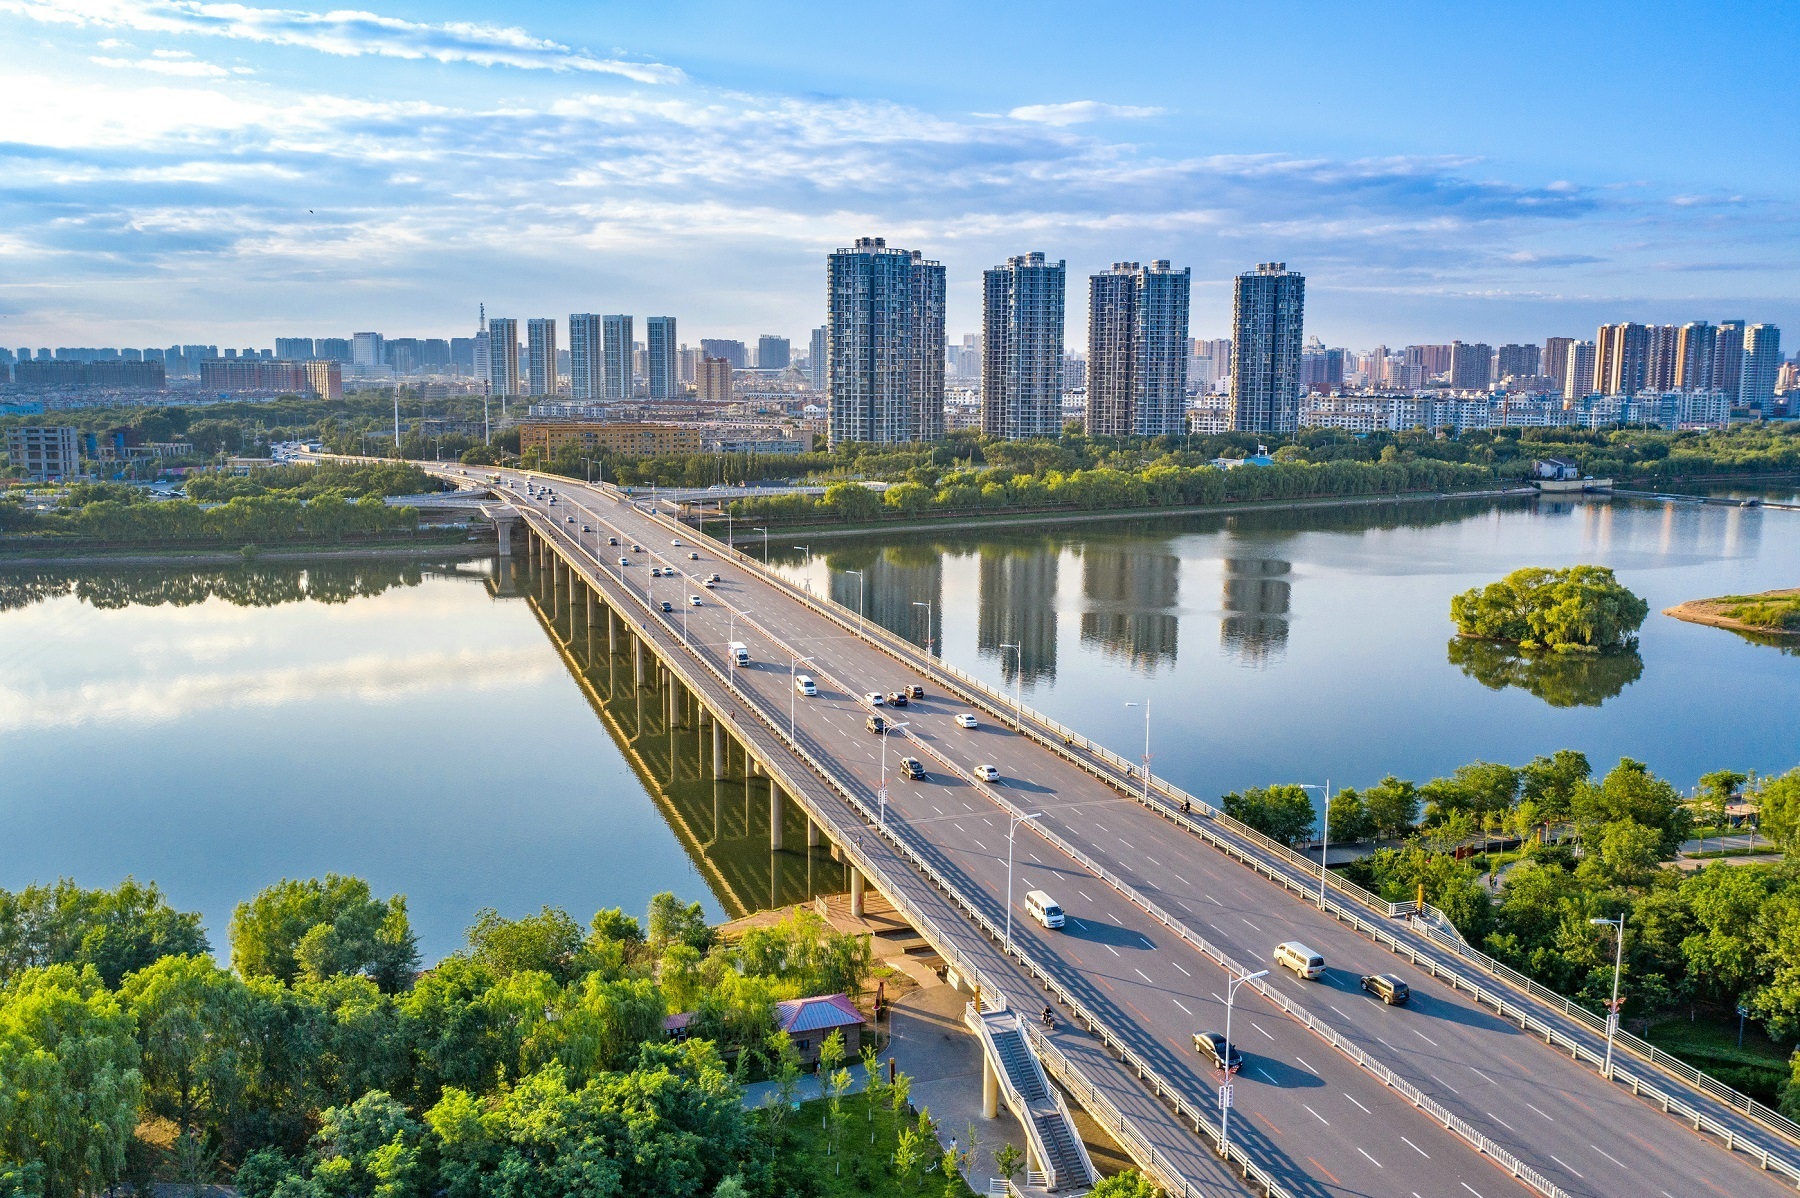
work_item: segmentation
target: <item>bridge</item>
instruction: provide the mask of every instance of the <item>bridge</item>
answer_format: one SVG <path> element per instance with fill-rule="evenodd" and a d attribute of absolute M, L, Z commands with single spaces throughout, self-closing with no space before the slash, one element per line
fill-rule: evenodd
<path fill-rule="evenodd" d="M 671 706 L 711 729 L 714 774 L 735 768 L 767 789 L 773 850 L 780 850 L 785 804 L 804 810 L 809 842 L 829 840 L 849 867 L 853 901 L 872 883 L 916 926 L 979 1002 L 973 1019 L 1055 1006 L 1056 1027 L 1012 1019 L 1036 1061 L 1172 1194 L 1227 1194 L 1244 1186 L 1282 1195 L 1536 1193 L 1602 1197 L 1777 1194 L 1800 1186 L 1800 1127 L 1620 1031 L 1608 1069 L 1604 1023 L 1464 944 L 1432 910 L 1383 902 L 950 666 L 909 643 L 795 587 L 751 558 L 602 487 L 508 471 L 450 472 L 456 482 L 496 490 L 519 525 L 514 544 L 530 555 L 574 624 L 627 650 L 637 672 L 662 671 Z M 1219 1074 L 1193 1051 L 1194 1032 L 1225 1029 L 1230 996 L 1233 1039 L 1245 1055 L 1222 1136 Z M 1308 983 L 1281 971 L 1240 983 L 1284 939 L 1304 940 L 1328 959 L 1324 978 Z M 864 693 L 920 684 L 926 696 L 886 715 L 903 725 L 886 738 L 866 732 Z M 1359 991 L 1359 975 L 1397 973 L 1414 989 L 1410 1006 L 1388 1008 Z M 1053 893 L 1070 917 L 1061 932 L 1039 927 L 1017 902 L 1031 888 Z M 918 758 L 925 776 L 914 780 L 897 769 L 900 755 Z M 799 696 L 792 679 L 802 672 L 816 680 L 817 695 Z M 526 494 L 527 480 L 555 488 L 557 503 Z M 1038 1114 L 1010 1068 L 1020 1107 Z M 1039 1164 L 1055 1168 L 1055 1152 L 1039 1141 Z M 747 646 L 747 665 L 725 649 L 733 640 Z M 984 782 L 975 765 L 994 765 L 999 777 Z"/>

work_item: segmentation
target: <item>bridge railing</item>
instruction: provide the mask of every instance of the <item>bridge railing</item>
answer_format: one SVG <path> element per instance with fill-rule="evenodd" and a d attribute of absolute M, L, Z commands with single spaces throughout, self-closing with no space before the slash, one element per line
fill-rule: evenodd
<path fill-rule="evenodd" d="M 626 587 L 616 583 L 595 556 L 534 510 L 525 512 L 538 534 L 572 547 L 576 554 L 594 563 L 594 575 L 609 594 L 623 594 L 660 628 L 671 647 L 682 651 L 758 720 L 767 733 L 807 765 L 817 779 L 849 803 L 871 829 L 974 923 L 996 946 L 1005 946 L 1004 932 L 898 832 L 899 824 L 883 826 L 864 798 L 785 730 L 779 712 L 769 712 L 760 698 L 736 686 L 728 675 L 681 635 L 677 626 Z M 1005 1010 L 1005 993 L 955 943 L 864 850 L 859 835 L 841 825 L 834 811 L 814 803 L 808 811 L 831 830 L 841 849 L 870 878 L 879 880 L 880 887 L 953 968 L 979 987 L 984 1000 Z M 1010 955 L 1026 974 L 1060 999 L 1114 1051 L 1128 1057 L 1141 1078 L 1152 1081 L 1156 1094 L 1175 1101 L 1177 1114 L 1183 1114 L 1179 1092 L 1160 1079 L 1135 1052 L 1096 1019 L 1079 1000 L 1015 945 Z M 1148 1137 L 1121 1115 L 1120 1134 L 1145 1152 L 1138 1160 L 1171 1194 L 1186 1196 L 1207 1194 L 1162 1153 L 1160 1160 Z M 805 802 L 808 792 L 778 761 L 769 762 L 771 774 L 796 801 Z M 1085 1093 L 1101 1095 L 1101 1089 L 1064 1055 L 1057 1055 L 1067 1077 Z M 625 615 L 639 636 L 646 630 L 634 615 Z M 1234 1160 L 1249 1169 L 1255 1166 L 1234 1149 Z M 1043 1041 L 1029 1023 L 1025 1024 L 1035 1045 Z M 1277 1186 L 1267 1191 L 1276 1198 L 1290 1198 Z"/>
<path fill-rule="evenodd" d="M 714 540 L 714 551 L 726 553 L 822 616 L 868 640 L 908 666 L 946 676 L 985 702 L 977 702 L 999 719 L 1011 714 L 1014 727 L 1143 804 L 1146 800 L 1139 770 L 1125 757 L 1005 695 L 1003 691 L 934 656 L 882 626 L 862 620 L 796 586 L 758 559 Z M 1323 866 L 1153 774 L 1147 790 L 1162 801 L 1145 804 L 1295 893 L 1313 896 Z M 1369 931 L 1367 923 L 1330 899 L 1339 897 L 1389 919 L 1426 915 L 1428 922 L 1414 922 L 1414 930 L 1435 945 L 1603 1035 L 1606 1020 L 1442 930 L 1453 925 L 1441 910 L 1414 902 L 1389 902 L 1352 881 L 1324 869 L 1328 911 Z M 1622 1029 L 1615 1033 L 1615 1045 L 1674 1076 L 1782 1137 L 1800 1144 L 1800 1124 Z M 1739 1133 L 1698 1112 L 1698 1126 L 1713 1131 L 1733 1150 L 1752 1151 L 1756 1147 Z M 1800 1176 L 1800 1168 L 1758 1148 L 1765 1167 Z M 664 525 L 691 533 L 691 529 L 656 512 L 650 515 Z M 1654 1092 L 1667 1109 L 1692 1106 Z M 1511 1003 L 1505 1011 L 1542 1023 Z M 1651 1092 L 1647 1082 L 1626 1080 L 1636 1091 Z M 1502 1000 L 1485 988 L 1477 988 L 1491 1005 Z M 1113 773 L 1095 769 L 1085 757 L 1104 763 Z M 1400 951 L 1396 936 L 1379 937 Z M 1288 868 L 1274 869 L 1267 858 Z M 1197 811 L 1205 822 L 1190 818 Z"/>

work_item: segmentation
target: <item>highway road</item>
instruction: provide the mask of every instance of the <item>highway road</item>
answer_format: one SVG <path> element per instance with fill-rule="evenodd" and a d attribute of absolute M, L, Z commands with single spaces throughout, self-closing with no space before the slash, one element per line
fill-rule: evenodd
<path fill-rule="evenodd" d="M 689 639 L 726 666 L 725 641 L 746 641 L 753 660 L 736 681 L 770 710 L 792 710 L 801 742 L 876 795 L 882 783 L 881 749 L 886 742 L 888 811 L 939 869 L 1001 919 L 1007 905 L 1007 803 L 1041 815 L 1041 822 L 1247 968 L 1264 968 L 1276 942 L 1300 938 L 1330 963 L 1323 981 L 1305 982 L 1276 969 L 1270 983 L 1459 1116 L 1509 1148 L 1571 1195 L 1607 1196 L 1774 1193 L 1789 1188 L 1531 1037 L 1042 747 L 986 720 L 970 731 L 951 719 L 966 707 L 945 700 L 930 681 L 795 600 L 749 568 L 722 560 L 610 495 L 557 480 L 558 505 L 542 508 L 589 545 L 620 579 L 677 609 Z M 1510 1193 L 1514 1181 L 1249 988 L 1242 988 L 1231 1030 L 1247 1061 L 1234 1089 L 1233 1138 L 1253 1145 L 1260 1161 L 1296 1194 Z M 1224 971 L 1025 825 L 1017 833 L 1012 894 L 1013 927 L 1024 951 L 1053 969 L 1085 1003 L 1196 1102 L 1212 1102 L 1217 1078 L 1191 1049 L 1194 1030 L 1223 1030 Z M 863 692 L 926 684 L 929 697 L 889 716 L 908 725 L 887 739 L 865 732 Z M 1050 891 L 1073 917 L 1065 932 L 1047 933 L 1029 920 L 1019 900 L 1033 886 Z M 1410 1007 L 1388 1008 L 1361 991 L 1356 980 L 1364 972 L 1398 973 L 1415 991 Z M 652 563 L 701 576 L 717 570 L 725 580 L 711 591 L 683 578 L 650 579 Z M 795 668 L 819 680 L 819 696 L 799 699 L 788 681 Z M 903 778 L 897 760 L 907 752 L 925 761 L 926 779 Z M 995 765 L 1001 778 L 985 787 L 970 775 L 977 764 Z M 606 547 L 608 532 L 626 544 Z"/>

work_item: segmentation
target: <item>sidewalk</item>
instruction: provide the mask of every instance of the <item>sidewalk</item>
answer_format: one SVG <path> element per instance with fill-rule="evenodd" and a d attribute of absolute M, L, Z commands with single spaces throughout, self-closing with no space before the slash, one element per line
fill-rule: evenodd
<path fill-rule="evenodd" d="M 1026 1149 L 1023 1127 L 1003 1106 L 997 1119 L 986 1119 L 981 1113 L 983 1054 L 979 1039 L 963 1024 L 964 1009 L 971 996 L 945 984 L 912 991 L 892 1007 L 891 1039 L 886 1056 L 893 1058 L 898 1069 L 912 1077 L 911 1102 L 922 1110 L 928 1109 L 939 1130 L 939 1138 L 946 1149 L 956 1139 L 959 1151 L 968 1151 L 968 1127 L 974 1127 L 978 1148 L 966 1176 L 977 1193 L 984 1192 L 989 1178 L 998 1175 L 991 1154 L 1004 1143 L 1010 1143 L 1023 1155 Z"/>

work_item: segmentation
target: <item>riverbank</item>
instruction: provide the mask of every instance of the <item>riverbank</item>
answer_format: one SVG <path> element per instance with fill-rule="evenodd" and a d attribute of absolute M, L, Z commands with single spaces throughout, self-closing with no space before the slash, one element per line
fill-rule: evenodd
<path fill-rule="evenodd" d="M 1149 508 L 1075 509 L 1042 510 L 1016 514 L 976 511 L 936 520 L 890 520 L 849 524 L 770 521 L 769 529 L 783 533 L 805 533 L 812 537 L 856 536 L 885 531 L 923 532 L 1069 524 L 1256 512 L 1369 507 L 1392 504 L 1478 499 L 1500 500 L 1539 497 L 1535 487 L 1447 492 L 1440 491 L 1345 497 L 1330 496 L 1306 499 L 1234 502 Z M 695 526 L 695 520 L 684 516 L 684 522 Z"/>
<path fill-rule="evenodd" d="M 1777 637 L 1800 638 L 1800 588 L 1789 588 L 1744 595 L 1733 595 L 1687 601 L 1662 610 L 1663 614 L 1689 622 L 1723 628 L 1735 632 Z"/>
<path fill-rule="evenodd" d="M 114 550 L 75 546 L 64 552 L 34 551 L 13 555 L 0 546 L 0 572 L 16 568 L 33 568 L 86 566 L 151 566 L 174 565 L 205 566 L 241 565 L 250 562 L 281 562 L 354 559 L 412 559 L 424 557 L 484 557 L 494 553 L 494 541 L 461 537 L 402 544 L 324 545 L 253 546 L 254 553 L 246 555 L 242 549 L 198 550 L 172 547 L 167 549 L 125 548 Z"/>

